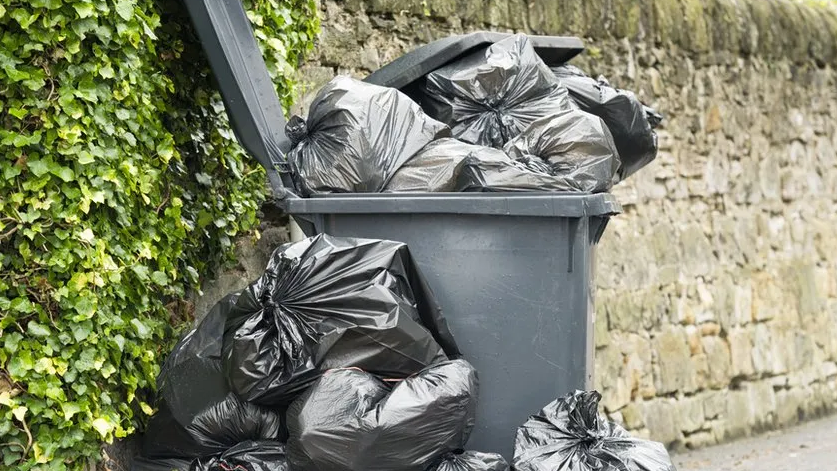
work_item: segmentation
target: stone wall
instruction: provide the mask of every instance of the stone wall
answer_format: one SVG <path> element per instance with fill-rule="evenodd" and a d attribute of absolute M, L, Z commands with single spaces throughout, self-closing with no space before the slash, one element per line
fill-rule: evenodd
<path fill-rule="evenodd" d="M 580 35 L 587 39 L 588 51 L 573 62 L 593 73 L 603 73 L 617 86 L 638 91 L 639 97 L 665 114 L 658 160 L 615 190 L 625 213 L 613 219 L 599 247 L 597 271 L 597 380 L 606 413 L 638 434 L 660 440 L 672 447 L 701 446 L 781 426 L 837 409 L 837 216 L 833 210 L 837 193 L 837 75 L 832 68 L 837 60 L 837 15 L 831 10 L 790 0 L 561 0 L 541 1 L 505 0 L 353 0 L 322 4 L 324 30 L 314 57 L 301 71 L 307 86 L 300 97 L 298 109 L 305 109 L 315 90 L 339 72 L 360 77 L 422 43 L 454 33 L 478 29 Z"/>

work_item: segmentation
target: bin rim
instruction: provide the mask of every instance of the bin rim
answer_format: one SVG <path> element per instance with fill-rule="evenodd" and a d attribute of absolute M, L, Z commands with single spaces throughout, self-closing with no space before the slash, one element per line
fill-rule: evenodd
<path fill-rule="evenodd" d="M 317 195 L 307 198 L 284 199 L 279 203 L 289 215 L 369 214 L 446 214 L 577 218 L 596 216 L 612 216 L 622 212 L 622 207 L 611 193 L 577 194 L 546 192 L 488 192 L 484 193 L 370 193 Z"/>

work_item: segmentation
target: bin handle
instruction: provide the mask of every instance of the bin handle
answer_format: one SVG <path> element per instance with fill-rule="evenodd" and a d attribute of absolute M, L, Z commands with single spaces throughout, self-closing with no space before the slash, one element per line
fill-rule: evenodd
<path fill-rule="evenodd" d="M 235 136 L 248 153 L 255 158 L 265 169 L 276 198 L 280 200 L 298 198 L 293 192 L 294 186 L 290 176 L 286 155 L 293 145 L 284 133 L 285 121 L 283 109 L 247 16 L 240 0 L 184 0 L 191 19 L 218 85 Z"/>

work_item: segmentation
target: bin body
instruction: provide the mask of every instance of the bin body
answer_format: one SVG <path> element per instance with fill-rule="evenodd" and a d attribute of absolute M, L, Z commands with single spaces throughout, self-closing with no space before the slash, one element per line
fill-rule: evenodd
<path fill-rule="evenodd" d="M 336 236 L 388 239 L 405 242 L 444 310 L 444 315 L 465 358 L 478 370 L 480 387 L 477 423 L 468 445 L 470 449 L 501 453 L 511 461 L 516 429 L 532 414 L 556 398 L 577 389 L 591 389 L 593 376 L 594 287 L 593 282 L 594 249 L 610 215 L 621 210 L 611 195 L 541 195 L 461 194 L 425 196 L 403 195 L 359 195 L 316 198 L 290 201 L 287 209 L 308 236 L 323 232 Z"/>

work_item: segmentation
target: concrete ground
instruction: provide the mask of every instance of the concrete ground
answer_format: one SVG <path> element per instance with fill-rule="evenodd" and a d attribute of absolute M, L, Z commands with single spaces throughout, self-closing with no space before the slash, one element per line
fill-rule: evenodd
<path fill-rule="evenodd" d="M 683 453 L 673 456 L 678 471 L 826 471 L 837 470 L 837 416 L 835 416 L 785 430 L 691 452 Z"/>

